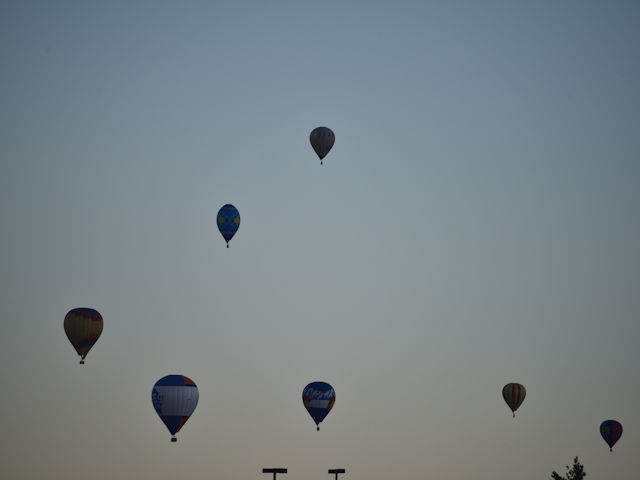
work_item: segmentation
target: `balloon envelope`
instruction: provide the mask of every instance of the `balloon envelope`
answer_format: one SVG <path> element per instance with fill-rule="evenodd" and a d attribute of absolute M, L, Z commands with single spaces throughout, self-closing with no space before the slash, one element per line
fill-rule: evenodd
<path fill-rule="evenodd" d="M 90 308 L 75 308 L 68 312 L 64 319 L 64 330 L 69 340 L 81 358 L 80 363 L 84 363 L 84 359 L 93 346 L 101 335 L 103 328 L 103 319 L 99 312 Z"/>
<path fill-rule="evenodd" d="M 600 426 L 600 431 L 601 435 L 610 448 L 611 452 L 613 447 L 621 436 L 623 431 L 622 425 L 618 421 L 614 420 L 605 420 Z"/>
<path fill-rule="evenodd" d="M 238 230 L 240 223 L 240 217 L 239 212 L 232 204 L 226 204 L 218 211 L 217 222 L 219 230 L 228 245 L 229 242 Z"/>
<path fill-rule="evenodd" d="M 195 383 L 188 377 L 181 375 L 168 375 L 157 381 L 152 390 L 151 398 L 154 407 L 158 415 L 173 436 L 172 441 L 175 441 L 175 435 L 182 427 L 193 413 L 197 405 L 199 398 L 199 392 Z"/>
<path fill-rule="evenodd" d="M 303 403 L 306 409 L 318 427 L 317 428 L 319 431 L 319 424 L 321 423 L 332 408 L 335 401 L 335 392 L 332 386 L 324 382 L 312 382 L 305 387 L 302 394 Z"/>
<path fill-rule="evenodd" d="M 503 387 L 502 391 L 502 395 L 505 401 L 512 411 L 515 418 L 515 412 L 519 407 L 522 403 L 525 398 L 526 394 L 526 390 L 524 386 L 518 383 L 508 383 Z"/>
<path fill-rule="evenodd" d="M 327 155 L 333 146 L 335 141 L 335 136 L 332 130 L 327 127 L 316 127 L 310 134 L 310 142 L 313 149 L 321 160 Z"/>

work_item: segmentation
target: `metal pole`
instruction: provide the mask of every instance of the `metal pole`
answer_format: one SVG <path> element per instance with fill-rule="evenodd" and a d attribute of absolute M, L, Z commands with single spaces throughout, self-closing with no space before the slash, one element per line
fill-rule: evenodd
<path fill-rule="evenodd" d="M 262 471 L 264 473 L 273 473 L 273 480 L 277 480 L 276 477 L 277 473 L 281 473 L 285 474 L 288 472 L 287 468 L 263 468 Z"/>
<path fill-rule="evenodd" d="M 339 469 L 329 469 L 328 472 L 330 474 L 335 474 L 335 480 L 338 480 L 338 475 L 346 473 L 346 470 L 343 468 Z"/>

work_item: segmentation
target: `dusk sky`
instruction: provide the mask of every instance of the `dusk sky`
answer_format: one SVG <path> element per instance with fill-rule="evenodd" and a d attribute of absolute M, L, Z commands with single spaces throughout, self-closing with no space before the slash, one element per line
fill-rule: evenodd
<path fill-rule="evenodd" d="M 636 480 L 640 433 L 640 2 L 634 1 L 223 1 L 4 1 L 0 1 L 0 334 L 3 428 L 0 440 L 0 478 L 174 479 L 269 480 L 262 467 L 287 467 L 290 472 L 278 480 L 332 480 L 327 469 L 346 468 L 345 480 L 547 479 L 578 456 L 590 479 Z M 199 404 L 174 444 L 151 404 L 151 389 L 157 380 L 168 374 L 185 374 L 199 386 Z M 82 366 L 63 329 L 64 315 L 74 307 L 96 308 L 104 317 L 104 331 Z M 329 382 L 336 391 L 336 403 L 318 431 L 301 403 L 302 388 L 312 381 Z M 227 202 L 238 207 L 242 223 L 228 250 L 216 226 L 216 212 Z M 332 128 L 337 141 L 322 165 L 309 143 L 309 132 L 320 125 Z M 507 382 L 522 382 L 528 393 L 514 419 L 500 393 Z M 611 453 L 598 431 L 605 419 L 620 420 L 625 431 Z"/>

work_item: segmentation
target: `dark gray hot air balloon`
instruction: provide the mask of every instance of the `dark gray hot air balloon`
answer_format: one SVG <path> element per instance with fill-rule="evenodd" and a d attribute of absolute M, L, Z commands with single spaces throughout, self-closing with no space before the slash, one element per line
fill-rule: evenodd
<path fill-rule="evenodd" d="M 323 159 L 329 152 L 333 146 L 335 141 L 335 136 L 332 130 L 327 127 L 316 127 L 310 134 L 310 141 L 311 145 L 321 161 L 321 165 Z"/>

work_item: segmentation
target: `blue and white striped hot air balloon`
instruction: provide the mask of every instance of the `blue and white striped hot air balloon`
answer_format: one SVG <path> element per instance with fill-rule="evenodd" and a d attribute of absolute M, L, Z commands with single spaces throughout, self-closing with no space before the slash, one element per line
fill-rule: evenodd
<path fill-rule="evenodd" d="M 171 442 L 177 442 L 175 434 L 179 431 L 193 413 L 197 405 L 199 398 L 199 392 L 195 382 L 186 376 L 180 375 L 168 375 L 157 381 L 153 388 L 151 397 L 153 405 L 158 415 L 172 435 Z"/>
<path fill-rule="evenodd" d="M 312 382 L 305 387 L 302 394 L 303 403 L 309 414 L 317 425 L 317 430 L 319 430 L 319 424 L 321 423 L 332 408 L 335 401 L 335 391 L 332 386 L 324 382 Z"/>

